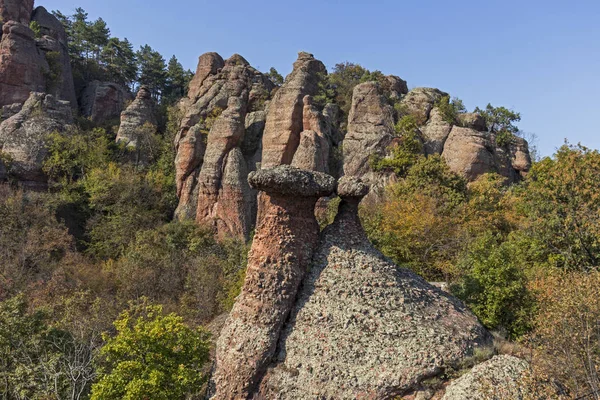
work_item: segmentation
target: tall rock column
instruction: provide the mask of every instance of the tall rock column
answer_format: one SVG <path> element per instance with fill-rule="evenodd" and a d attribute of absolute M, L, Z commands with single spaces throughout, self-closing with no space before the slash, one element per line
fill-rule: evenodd
<path fill-rule="evenodd" d="M 217 344 L 215 369 L 213 377 L 215 385 L 215 399 L 246 399 L 253 395 L 275 352 L 282 328 L 293 306 L 299 286 L 306 272 L 318 240 L 319 227 L 314 215 L 314 208 L 318 198 L 332 194 L 336 182 L 331 176 L 321 173 L 302 170 L 289 166 L 280 166 L 275 168 L 251 173 L 248 180 L 252 187 L 264 192 L 264 216 L 259 224 L 250 253 L 246 279 L 242 292 L 234 306 Z"/>

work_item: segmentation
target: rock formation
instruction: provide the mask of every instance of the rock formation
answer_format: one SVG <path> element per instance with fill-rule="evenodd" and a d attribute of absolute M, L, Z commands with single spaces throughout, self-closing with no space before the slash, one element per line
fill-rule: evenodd
<path fill-rule="evenodd" d="M 247 399 L 255 392 L 276 348 L 281 330 L 294 304 L 298 288 L 306 272 L 318 239 L 319 226 L 314 216 L 314 209 L 317 199 L 333 193 L 335 182 L 333 178 L 324 174 L 302 170 L 289 166 L 281 166 L 277 168 L 250 173 L 249 182 L 252 187 L 264 192 L 264 216 L 259 224 L 249 256 L 248 268 L 244 287 L 231 312 L 217 343 L 216 362 L 213 378 L 216 390 L 214 399 Z"/>
<path fill-rule="evenodd" d="M 358 204 L 368 190 L 361 181 L 351 177 L 343 177 L 338 184 L 338 193 L 342 200 L 335 222 L 322 233 L 310 267 L 289 320 L 282 332 L 276 357 L 260 386 L 260 397 L 270 399 L 360 399 L 391 398 L 402 395 L 412 389 L 422 380 L 440 373 L 444 368 L 470 355 L 476 347 L 488 344 L 490 336 L 462 303 L 428 283 L 413 273 L 395 266 L 369 243 L 358 219 Z"/>
<path fill-rule="evenodd" d="M 256 213 L 256 194 L 247 185 L 247 173 L 260 165 L 260 148 L 266 116 L 266 107 L 274 86 L 267 77 L 249 65 L 243 57 L 234 55 L 225 61 L 216 53 L 207 53 L 200 57 L 196 74 L 191 83 L 180 129 L 176 138 L 176 174 L 179 203 L 176 213 L 178 218 L 193 218 L 199 222 L 215 226 L 219 234 L 246 238 L 253 226 Z"/>
<path fill-rule="evenodd" d="M 48 136 L 54 132 L 67 132 L 70 125 L 73 121 L 69 102 L 56 100 L 54 96 L 41 93 L 32 93 L 19 112 L 0 124 L 0 151 L 11 158 L 11 175 L 21 182 L 24 187 L 41 188 L 46 185 L 46 177 L 42 169 L 44 160 L 47 154 L 47 144 Z"/>
<path fill-rule="evenodd" d="M 62 24 L 42 7 L 38 7 L 32 14 L 33 1 L 18 1 L 8 0 L 0 4 L 0 11 L 4 20 L 0 42 L 0 107 L 16 103 L 25 103 L 31 91 L 44 92 L 55 95 L 58 99 L 70 101 L 73 107 L 77 106 L 72 75 L 67 46 L 67 37 Z M 34 37 L 34 33 L 29 27 L 30 20 L 36 21 L 40 29 L 40 37 Z"/>
<path fill-rule="evenodd" d="M 389 177 L 384 173 L 376 173 L 371 169 L 370 160 L 374 157 L 386 157 L 388 148 L 395 137 L 394 124 L 394 109 L 389 105 L 379 84 L 375 82 L 366 82 L 355 87 L 353 94 L 353 99 L 348 122 L 348 131 L 343 143 L 344 173 L 350 176 L 360 176 L 376 191 L 386 184 Z"/>
<path fill-rule="evenodd" d="M 0 24 L 5 23 L 9 21 L 14 21 L 26 25 L 28 25 L 31 19 L 31 14 L 33 10 L 34 0 L 0 0 Z"/>
<path fill-rule="evenodd" d="M 136 98 L 121 115 L 121 121 L 116 139 L 117 143 L 124 143 L 128 148 L 137 150 L 136 152 L 138 160 L 147 160 L 149 155 L 144 153 L 145 149 L 143 144 L 148 142 L 152 139 L 148 136 L 156 133 L 158 123 L 155 114 L 155 104 L 150 92 L 146 86 L 142 86 L 139 90 Z"/>
<path fill-rule="evenodd" d="M 119 118 L 127 103 L 132 97 L 126 89 L 116 83 L 106 82 L 94 81 L 87 84 L 82 93 L 80 100 L 80 110 L 83 116 L 90 118 L 94 123 L 105 123 L 115 119 Z"/>
<path fill-rule="evenodd" d="M 444 396 L 441 400 L 468 400 L 503 399 L 520 400 L 524 399 L 524 395 L 520 381 L 524 372 L 529 368 L 528 363 L 516 357 L 505 355 L 500 355 L 474 367 L 472 370 L 452 382 L 447 388 Z"/>

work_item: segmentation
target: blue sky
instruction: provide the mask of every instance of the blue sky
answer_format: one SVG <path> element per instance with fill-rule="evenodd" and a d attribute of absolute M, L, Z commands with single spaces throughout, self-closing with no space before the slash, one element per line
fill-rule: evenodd
<path fill-rule="evenodd" d="M 255 67 L 267 71 L 272 65 L 283 74 L 288 74 L 299 50 L 309 51 L 330 67 L 341 61 L 352 61 L 370 69 L 397 75 L 408 81 L 409 87 L 426 86 L 440 88 L 463 100 L 469 109 L 490 103 L 515 109 L 522 114 L 521 130 L 537 134 L 539 151 L 548 156 L 567 139 L 572 142 L 600 149 L 600 0 L 531 0 L 425 1 L 349 0 L 251 1 L 231 0 L 227 1 L 179 0 L 169 2 L 153 0 L 37 0 L 35 4 L 70 15 L 76 7 L 83 7 L 93 19 L 100 17 L 106 20 L 114 36 L 127 38 L 137 46 L 147 43 L 168 58 L 174 53 L 187 68 L 195 70 L 198 55 L 208 51 L 215 51 L 226 57 L 234 53 L 242 54 Z"/>

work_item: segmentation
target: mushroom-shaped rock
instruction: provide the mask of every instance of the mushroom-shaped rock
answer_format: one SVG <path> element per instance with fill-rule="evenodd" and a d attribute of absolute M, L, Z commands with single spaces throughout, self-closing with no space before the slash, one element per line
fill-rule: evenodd
<path fill-rule="evenodd" d="M 314 215 L 315 203 L 319 197 L 331 194 L 335 187 L 335 180 L 326 174 L 298 169 L 290 166 L 281 166 L 277 168 L 250 173 L 248 181 L 253 188 L 263 191 L 265 204 L 264 215 L 258 226 L 249 256 L 246 278 L 242 291 L 233 308 L 217 342 L 215 367 L 213 378 L 215 389 L 214 399 L 247 399 L 254 394 L 275 352 L 281 330 L 294 304 L 298 288 L 306 272 L 318 239 L 319 227 Z"/>
<path fill-rule="evenodd" d="M 491 337 L 461 302 L 431 285 L 415 274 L 393 264 L 370 244 L 358 218 L 358 203 L 368 190 L 367 186 L 355 177 L 343 177 L 338 184 L 337 191 L 342 199 L 335 221 L 323 231 L 289 319 L 282 331 L 275 358 L 259 386 L 258 398 L 273 399 L 383 399 L 394 398 L 416 388 L 421 381 L 441 372 L 443 368 L 471 355 L 477 347 L 491 344 Z"/>
<path fill-rule="evenodd" d="M 498 355 L 483 363 L 476 366 L 470 371 L 452 382 L 447 388 L 444 396 L 441 400 L 472 400 L 495 399 L 503 399 L 520 400 L 524 399 L 524 394 L 521 381 L 523 374 L 529 367 L 528 363 L 521 359 L 507 355 Z"/>

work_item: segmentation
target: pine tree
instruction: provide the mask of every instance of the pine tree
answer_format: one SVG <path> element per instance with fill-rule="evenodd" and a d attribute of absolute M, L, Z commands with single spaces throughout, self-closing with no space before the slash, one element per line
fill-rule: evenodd
<path fill-rule="evenodd" d="M 140 76 L 138 81 L 142 85 L 147 85 L 156 100 L 159 100 L 163 93 L 167 82 L 167 67 L 164 59 L 158 52 L 154 50 L 148 45 L 143 45 L 137 53 L 137 57 Z"/>

